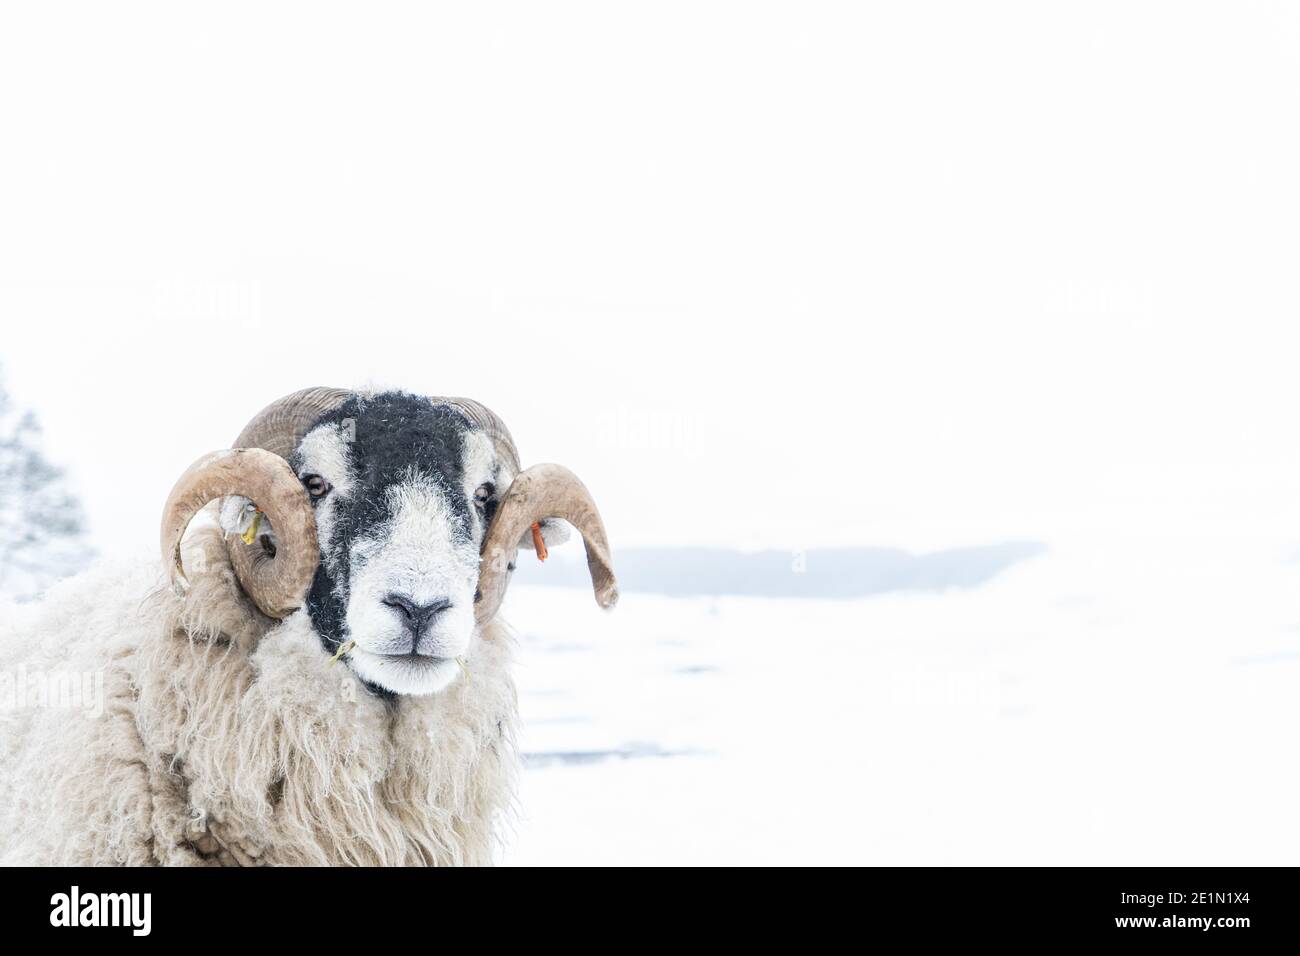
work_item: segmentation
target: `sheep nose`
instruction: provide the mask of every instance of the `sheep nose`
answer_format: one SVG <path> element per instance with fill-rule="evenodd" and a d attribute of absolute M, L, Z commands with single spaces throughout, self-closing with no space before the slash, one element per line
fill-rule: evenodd
<path fill-rule="evenodd" d="M 405 595 L 390 593 L 381 602 L 394 609 L 402 620 L 404 628 L 415 638 L 419 637 L 427 628 L 437 615 L 451 607 L 453 603 L 447 599 L 439 599 L 429 603 L 418 604 Z"/>

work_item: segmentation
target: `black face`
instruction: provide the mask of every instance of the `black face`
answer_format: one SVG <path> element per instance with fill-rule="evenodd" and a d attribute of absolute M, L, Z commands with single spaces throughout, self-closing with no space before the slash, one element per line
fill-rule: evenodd
<path fill-rule="evenodd" d="M 360 538 L 371 538 L 394 522 L 393 492 L 416 481 L 435 484 L 439 498 L 441 519 L 448 527 L 449 540 L 471 547 L 496 504 L 494 485 L 478 474 L 468 477 L 475 487 L 467 494 L 467 434 L 471 425 L 456 409 L 434 404 L 426 397 L 390 391 L 365 399 L 353 396 L 337 409 L 322 417 L 290 460 L 305 484 L 317 513 L 322 559 L 307 599 L 307 609 L 327 651 L 333 653 L 350 638 L 348 616 L 355 545 Z M 337 426 L 321 441 L 319 425 Z M 317 474 L 321 471 L 342 470 L 346 475 Z M 483 469 L 481 459 L 472 466 Z"/>

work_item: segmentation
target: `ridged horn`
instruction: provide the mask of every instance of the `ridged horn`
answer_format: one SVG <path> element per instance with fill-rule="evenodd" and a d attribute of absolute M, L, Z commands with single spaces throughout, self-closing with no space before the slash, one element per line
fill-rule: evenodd
<path fill-rule="evenodd" d="M 214 452 L 200 458 L 181 475 L 167 498 L 161 523 L 160 542 L 170 581 L 175 589 L 183 587 L 184 573 L 180 556 L 181 541 L 192 518 L 206 503 L 230 495 L 240 495 L 251 499 L 273 523 L 280 545 L 274 558 L 263 553 L 240 573 L 240 584 L 259 609 L 270 617 L 283 618 L 301 605 L 314 576 L 319 557 L 314 516 L 308 494 L 284 458 L 258 447 Z"/>
<path fill-rule="evenodd" d="M 327 387 L 311 387 L 292 393 L 266 406 L 246 425 L 234 443 L 235 448 L 261 448 L 288 459 L 305 433 L 325 414 L 339 407 L 352 393 L 347 390 Z"/>
<path fill-rule="evenodd" d="M 328 387 L 309 387 L 289 394 L 269 404 L 254 416 L 237 437 L 233 447 L 237 449 L 261 449 L 287 460 L 303 437 L 323 415 L 338 408 L 353 393 L 348 390 Z M 276 532 L 277 546 L 274 554 L 268 554 L 258 541 L 247 544 L 236 534 L 226 534 L 226 545 L 233 568 L 243 588 L 263 611 L 274 617 L 282 617 L 301 604 L 283 607 L 283 613 L 273 614 L 264 605 L 276 602 L 259 594 L 264 582 L 274 577 L 273 567 L 281 558 L 281 551 L 297 546 L 281 534 L 279 526 L 272 517 L 271 523 Z M 285 562 L 296 566 L 304 562 L 317 562 L 319 557 L 313 525 L 311 555 L 289 555 Z M 249 498 L 258 506 L 262 504 L 251 494 L 235 492 Z M 310 587 L 310 578 L 302 590 Z"/>
<path fill-rule="evenodd" d="M 509 470 L 513 476 L 520 471 L 520 462 L 517 447 L 503 420 L 483 404 L 472 399 L 460 397 L 447 397 L 429 396 L 435 404 L 444 404 L 454 408 L 491 439 L 499 459 Z"/>
<path fill-rule="evenodd" d="M 495 615 L 503 599 L 520 539 L 532 524 L 546 518 L 560 518 L 576 526 L 584 539 L 588 566 L 596 602 L 603 608 L 613 608 L 619 596 L 605 527 L 590 492 L 572 471 L 557 464 L 539 464 L 526 469 L 515 478 L 498 507 L 482 547 L 476 619 L 483 623 Z"/>

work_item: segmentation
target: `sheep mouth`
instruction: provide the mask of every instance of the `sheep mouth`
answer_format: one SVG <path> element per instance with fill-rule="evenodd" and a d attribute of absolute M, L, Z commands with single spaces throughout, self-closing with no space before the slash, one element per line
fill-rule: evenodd
<path fill-rule="evenodd" d="M 396 654 L 358 649 L 351 658 L 351 669 L 366 685 L 399 695 L 425 695 L 440 692 L 453 683 L 464 666 L 456 658 L 406 652 Z"/>
<path fill-rule="evenodd" d="M 452 659 L 450 658 L 421 654 L 413 651 L 397 654 L 370 652 L 373 657 L 386 661 L 432 665 L 442 664 Z"/>

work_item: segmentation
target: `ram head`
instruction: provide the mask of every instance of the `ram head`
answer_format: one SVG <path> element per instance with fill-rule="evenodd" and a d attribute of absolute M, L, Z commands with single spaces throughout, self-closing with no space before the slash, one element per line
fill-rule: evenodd
<path fill-rule="evenodd" d="M 274 620 L 307 613 L 326 653 L 340 657 L 365 684 L 384 694 L 429 694 L 444 688 L 457 677 L 460 659 L 499 609 L 520 547 L 545 554 L 546 545 L 562 539 L 568 522 L 583 536 L 596 601 L 611 608 L 619 597 L 605 529 L 591 494 L 574 473 L 557 464 L 540 464 L 521 470 L 516 446 L 504 423 L 486 407 L 469 399 L 421 396 L 400 392 L 361 393 L 331 388 L 309 388 L 275 401 L 251 420 L 230 448 L 204 455 L 180 476 L 167 500 L 161 526 L 161 546 L 172 585 L 183 592 L 187 583 L 180 550 L 189 523 L 203 506 L 220 499 L 220 521 L 236 583 L 261 613 Z"/>

